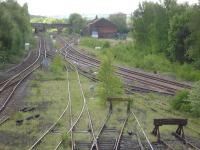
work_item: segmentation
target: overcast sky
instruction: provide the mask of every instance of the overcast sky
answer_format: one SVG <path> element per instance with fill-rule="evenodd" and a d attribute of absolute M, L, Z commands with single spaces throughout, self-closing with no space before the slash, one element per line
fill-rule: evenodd
<path fill-rule="evenodd" d="M 138 6 L 139 2 L 144 1 L 142 0 L 17 0 L 22 6 L 26 1 L 28 4 L 30 14 L 34 15 L 51 16 L 67 16 L 72 13 L 76 12 L 85 15 L 105 14 L 109 14 L 118 12 L 122 12 L 128 14 L 129 14 L 135 10 Z M 198 2 L 198 0 L 178 0 L 179 3 L 188 2 L 189 4 L 193 4 Z M 152 1 L 159 2 L 159 0 L 149 0 L 147 1 Z"/>

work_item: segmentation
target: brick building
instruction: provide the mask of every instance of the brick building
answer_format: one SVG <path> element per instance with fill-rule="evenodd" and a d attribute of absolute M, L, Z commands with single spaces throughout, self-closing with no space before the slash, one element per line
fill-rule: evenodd
<path fill-rule="evenodd" d="M 115 37 L 117 33 L 117 29 L 116 25 L 111 22 L 108 20 L 104 18 L 97 19 L 97 18 L 87 24 L 87 27 L 84 29 L 83 34 L 89 36 L 91 36 L 97 38 L 113 38 Z"/>

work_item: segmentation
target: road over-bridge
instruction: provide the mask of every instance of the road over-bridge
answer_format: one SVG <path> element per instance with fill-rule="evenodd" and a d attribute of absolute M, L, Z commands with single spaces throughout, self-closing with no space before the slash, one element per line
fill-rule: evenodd
<path fill-rule="evenodd" d="M 45 32 L 47 29 L 54 28 L 58 30 L 58 32 L 60 32 L 65 28 L 71 28 L 71 24 L 59 23 L 50 23 L 52 24 L 44 23 L 31 23 L 31 26 L 35 29 L 35 33 L 40 32 Z"/>

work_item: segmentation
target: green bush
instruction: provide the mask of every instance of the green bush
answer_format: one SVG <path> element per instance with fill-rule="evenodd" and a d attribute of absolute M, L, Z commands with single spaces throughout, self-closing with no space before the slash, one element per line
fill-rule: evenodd
<path fill-rule="evenodd" d="M 178 76 L 183 79 L 191 81 L 196 81 L 200 80 L 200 71 L 196 70 L 190 65 L 185 63 L 186 64 L 181 65 L 177 65 L 175 72 L 176 72 L 177 76 Z"/>
<path fill-rule="evenodd" d="M 197 117 L 200 117 L 200 81 L 198 81 L 194 86 L 192 90 L 190 91 L 189 100 L 191 103 L 192 108 L 191 110 L 193 115 Z"/>
<path fill-rule="evenodd" d="M 91 48 L 100 47 L 105 48 L 109 48 L 110 46 L 110 42 L 108 41 L 99 39 L 91 38 L 87 37 L 89 38 L 84 37 L 83 39 L 82 37 L 80 44 L 84 46 L 90 47 Z"/>
<path fill-rule="evenodd" d="M 112 57 L 110 53 L 108 55 L 108 52 L 104 58 L 103 58 L 98 75 L 98 77 L 101 82 L 99 84 L 99 95 L 104 105 L 105 103 L 106 105 L 106 101 L 108 97 L 116 96 L 119 95 L 123 94 L 123 86 L 121 81 L 114 73 L 114 67 L 112 65 Z"/>
<path fill-rule="evenodd" d="M 103 48 L 109 48 L 110 47 L 110 43 L 107 41 L 105 41 L 103 45 Z"/>
<path fill-rule="evenodd" d="M 178 110 L 182 112 L 189 113 L 193 116 L 196 117 L 200 117 L 200 108 L 199 110 L 200 106 L 200 81 L 196 83 L 193 88 L 190 92 L 186 91 L 181 91 L 176 94 L 175 98 L 171 101 L 171 105 L 174 110 Z"/>
<path fill-rule="evenodd" d="M 51 65 L 51 71 L 56 74 L 61 74 L 63 71 L 64 67 L 64 63 L 62 59 L 59 55 L 56 55 L 54 59 L 53 60 L 52 64 Z"/>
<path fill-rule="evenodd" d="M 190 111 L 191 107 L 190 102 L 188 100 L 189 92 L 185 90 L 181 91 L 179 91 L 171 102 L 171 105 L 173 109 L 183 111 Z"/>
<path fill-rule="evenodd" d="M 116 62 L 117 61 L 118 62 L 127 64 L 127 65 L 135 67 L 145 69 L 143 70 L 148 70 L 157 71 L 174 75 L 178 78 L 190 81 L 196 81 L 200 80 L 200 71 L 195 69 L 191 64 L 186 64 L 186 63 L 182 65 L 178 63 L 173 63 L 168 60 L 164 54 L 151 54 L 150 52 L 141 50 L 137 50 L 132 42 L 127 42 L 129 43 L 123 44 L 124 43 L 118 44 L 108 49 L 105 50 L 110 51 L 111 51 L 114 56 Z"/>

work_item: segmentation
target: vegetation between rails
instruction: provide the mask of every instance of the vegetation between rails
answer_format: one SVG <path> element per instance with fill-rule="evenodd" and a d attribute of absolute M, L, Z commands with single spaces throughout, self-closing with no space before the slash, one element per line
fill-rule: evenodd
<path fill-rule="evenodd" d="M 109 53 L 107 53 L 105 57 L 102 60 L 102 62 L 98 73 L 98 77 L 100 81 L 99 86 L 99 95 L 104 104 L 106 104 L 106 101 L 108 97 L 115 97 L 123 94 L 123 87 L 122 82 L 119 77 L 117 77 L 114 73 L 114 68 L 112 64 L 112 59 L 113 61 L 112 55 Z"/>

